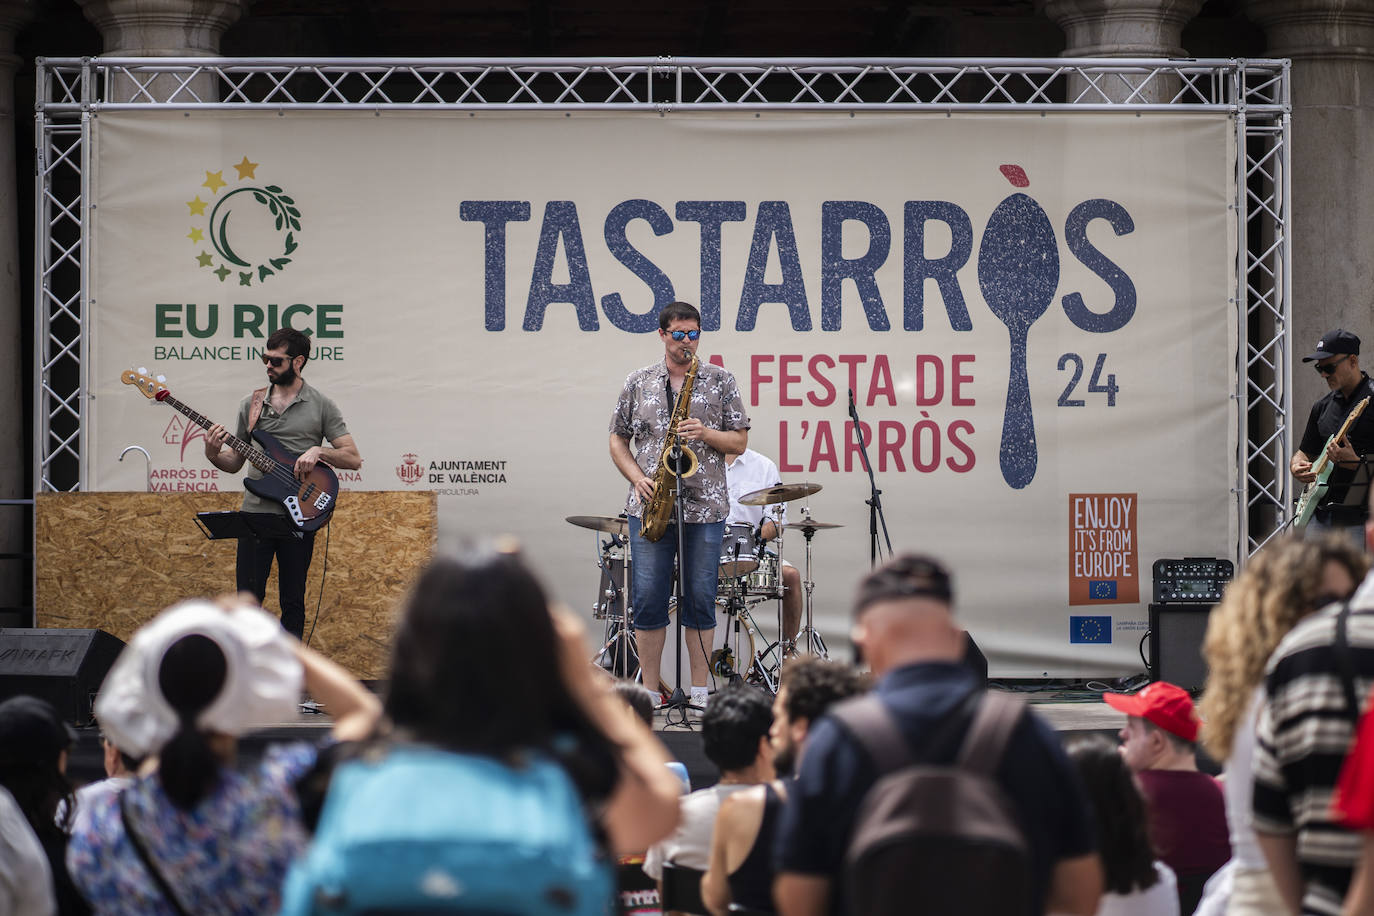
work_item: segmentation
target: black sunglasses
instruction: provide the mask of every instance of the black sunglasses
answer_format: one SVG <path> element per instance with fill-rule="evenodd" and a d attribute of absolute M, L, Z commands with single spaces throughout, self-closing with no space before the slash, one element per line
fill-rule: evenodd
<path fill-rule="evenodd" d="M 670 337 L 675 341 L 680 342 L 685 339 L 695 341 L 699 338 L 701 331 L 697 330 L 684 331 L 679 330 L 669 332 Z"/>
<path fill-rule="evenodd" d="M 274 368 L 280 368 L 283 364 L 291 359 L 291 357 L 272 357 L 264 354 L 260 357 L 265 365 L 269 365 Z"/>
<path fill-rule="evenodd" d="M 1338 365 L 1345 360 L 1349 356 L 1344 356 L 1329 363 L 1321 364 L 1316 364 L 1314 367 L 1317 372 L 1324 376 L 1328 376 L 1334 373 Z"/>

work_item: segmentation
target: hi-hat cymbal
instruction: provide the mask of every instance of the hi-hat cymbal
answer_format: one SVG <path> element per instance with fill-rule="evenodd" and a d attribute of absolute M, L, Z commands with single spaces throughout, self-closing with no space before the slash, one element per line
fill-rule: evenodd
<path fill-rule="evenodd" d="M 792 484 L 780 484 L 751 492 L 741 497 L 738 501 L 741 505 L 759 506 L 779 503 L 793 500 L 814 494 L 822 489 L 822 485 L 815 483 L 803 482 Z"/>
<path fill-rule="evenodd" d="M 628 527 L 626 518 L 599 516 L 568 516 L 565 521 L 577 526 L 615 535 L 627 535 Z"/>
<path fill-rule="evenodd" d="M 784 529 L 798 530 L 810 528 L 816 530 L 835 529 L 833 528 L 845 527 L 844 523 L 830 523 L 816 520 L 809 518 L 803 518 L 802 520 L 794 522 L 788 522 L 783 525 Z"/>

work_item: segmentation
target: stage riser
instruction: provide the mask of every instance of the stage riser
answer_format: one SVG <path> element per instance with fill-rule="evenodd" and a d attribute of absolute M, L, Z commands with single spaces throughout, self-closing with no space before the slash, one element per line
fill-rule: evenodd
<path fill-rule="evenodd" d="M 694 790 L 712 785 L 719 779 L 719 771 L 705 756 L 699 731 L 668 729 L 656 731 L 671 755 L 686 766 Z M 306 724 L 269 729 L 245 737 L 239 741 L 239 758 L 247 760 L 258 759 L 269 744 L 300 740 L 321 741 L 326 739 L 330 727 L 325 719 L 317 724 Z M 79 729 L 80 740 L 69 756 L 68 773 L 78 785 L 104 778 L 102 751 L 96 729 Z M 1063 730 L 1059 732 L 1062 740 L 1096 734 L 1115 743 L 1117 731 L 1111 729 L 1089 728 Z"/>

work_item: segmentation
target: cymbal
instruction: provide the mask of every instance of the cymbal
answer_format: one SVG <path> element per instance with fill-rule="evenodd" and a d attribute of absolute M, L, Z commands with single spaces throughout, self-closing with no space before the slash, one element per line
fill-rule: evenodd
<path fill-rule="evenodd" d="M 738 501 L 741 505 L 759 506 L 779 503 L 793 500 L 814 494 L 822 489 L 822 485 L 815 483 L 803 482 L 794 484 L 782 484 L 753 491 L 741 497 Z"/>
<path fill-rule="evenodd" d="M 615 535 L 626 535 L 629 527 L 625 518 L 599 516 L 568 516 L 565 521 L 577 526 Z"/>
<path fill-rule="evenodd" d="M 824 530 L 845 527 L 845 523 L 829 523 L 808 518 L 798 521 L 785 523 L 782 528 L 797 530 L 809 528 L 816 530 Z"/>

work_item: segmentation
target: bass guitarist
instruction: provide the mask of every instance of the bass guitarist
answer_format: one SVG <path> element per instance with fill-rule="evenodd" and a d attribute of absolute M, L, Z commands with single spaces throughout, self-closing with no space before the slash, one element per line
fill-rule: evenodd
<path fill-rule="evenodd" d="M 1299 448 L 1290 461 L 1290 471 L 1297 480 L 1305 484 L 1315 480 L 1313 462 L 1324 449 L 1333 465 L 1327 492 L 1319 503 L 1308 529 L 1315 533 L 1331 530 L 1345 531 L 1363 547 L 1364 541 L 1364 524 L 1368 514 L 1366 494 L 1360 493 L 1347 505 L 1348 491 L 1366 457 L 1374 448 L 1374 420 L 1368 412 L 1358 417 L 1342 440 L 1328 442 L 1360 401 L 1374 394 L 1374 383 L 1359 367 L 1360 338 L 1348 331 L 1336 328 L 1322 337 L 1314 352 L 1303 358 L 1303 362 L 1314 362 L 1316 371 L 1323 376 L 1331 391 L 1312 406 Z M 1367 472 L 1361 472 L 1360 480 L 1365 480 Z"/>
<path fill-rule="evenodd" d="M 292 328 L 282 328 L 269 335 L 262 356 L 269 384 L 244 398 L 239 407 L 236 436 L 246 441 L 255 428 L 271 434 L 296 458 L 294 469 L 297 478 L 305 476 L 319 461 L 337 469 L 359 469 L 363 461 L 335 402 L 305 382 L 301 374 L 310 356 L 311 338 Z M 279 535 L 239 539 L 236 568 L 237 590 L 250 592 L 262 603 L 274 557 L 278 567 L 282 627 L 300 639 L 304 633 L 306 579 L 313 552 L 315 531 L 291 530 L 284 506 L 247 491 L 241 512 L 258 517 L 259 530 L 279 529 Z M 206 432 L 206 458 L 216 467 L 230 474 L 238 472 L 246 462 L 244 456 L 225 446 L 227 430 L 216 423 Z M 261 472 L 251 467 L 249 477 L 260 477 Z"/>

